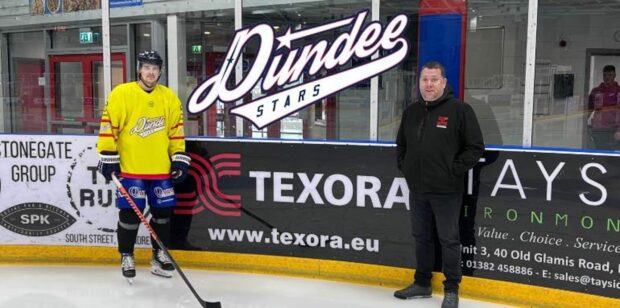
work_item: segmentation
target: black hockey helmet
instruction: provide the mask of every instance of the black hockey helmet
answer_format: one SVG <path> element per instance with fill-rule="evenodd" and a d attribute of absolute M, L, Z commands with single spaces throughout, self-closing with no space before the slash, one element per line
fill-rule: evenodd
<path fill-rule="evenodd" d="M 138 69 L 142 64 L 146 63 L 156 65 L 158 65 L 161 70 L 163 64 L 163 60 L 159 54 L 155 51 L 150 50 L 148 51 L 144 51 L 139 53 L 138 56 Z"/>

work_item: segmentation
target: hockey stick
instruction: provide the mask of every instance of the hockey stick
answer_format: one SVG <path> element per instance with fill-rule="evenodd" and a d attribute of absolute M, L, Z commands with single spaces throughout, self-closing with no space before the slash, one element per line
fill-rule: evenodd
<path fill-rule="evenodd" d="M 162 250 L 164 251 L 171 261 L 177 271 L 191 291 L 202 307 L 207 308 L 221 308 L 221 302 L 208 302 L 204 300 L 200 297 L 183 272 L 167 249 L 163 244 L 144 216 L 127 191 L 114 173 L 113 172 L 112 177 L 114 182 L 121 194 L 127 201 L 130 205 L 133 210 L 147 229 L 151 236 L 157 243 Z"/>
<path fill-rule="evenodd" d="M 268 222 L 246 209 L 242 206 L 241 205 L 240 209 L 249 216 L 264 225 L 270 229 L 274 229 L 275 227 Z"/>
<path fill-rule="evenodd" d="M 246 214 L 252 218 L 265 226 L 270 229 L 274 229 L 275 227 L 271 224 L 258 216 L 252 212 L 242 206 L 238 208 Z M 209 185 L 208 188 L 212 193 L 217 193 L 212 186 Z M 229 204 L 235 204 L 228 199 L 224 199 L 224 203 L 225 202 Z"/>

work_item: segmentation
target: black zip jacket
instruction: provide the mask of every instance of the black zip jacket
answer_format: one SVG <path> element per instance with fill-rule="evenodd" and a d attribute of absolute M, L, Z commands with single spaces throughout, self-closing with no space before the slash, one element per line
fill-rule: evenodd
<path fill-rule="evenodd" d="M 475 114 L 471 106 L 455 98 L 447 86 L 442 96 L 434 102 L 427 102 L 420 100 L 407 107 L 403 113 L 396 141 L 397 147 L 397 161 L 399 170 L 403 173 L 412 192 L 421 193 L 439 193 L 464 192 L 464 179 L 466 172 L 476 164 L 484 151 L 484 144 L 482 134 Z"/>

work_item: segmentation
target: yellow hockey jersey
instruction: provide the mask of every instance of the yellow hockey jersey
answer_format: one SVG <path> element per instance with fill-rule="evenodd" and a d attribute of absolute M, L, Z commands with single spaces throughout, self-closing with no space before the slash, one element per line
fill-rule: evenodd
<path fill-rule="evenodd" d="M 129 82 L 116 86 L 111 93 L 101 118 L 97 148 L 98 152 L 108 151 L 119 152 L 121 167 L 121 176 L 129 178 L 150 179 L 170 179 L 171 156 L 175 153 L 185 151 L 183 114 L 182 105 L 178 97 L 168 88 L 159 84 L 149 93 L 143 90 L 137 82 Z"/>

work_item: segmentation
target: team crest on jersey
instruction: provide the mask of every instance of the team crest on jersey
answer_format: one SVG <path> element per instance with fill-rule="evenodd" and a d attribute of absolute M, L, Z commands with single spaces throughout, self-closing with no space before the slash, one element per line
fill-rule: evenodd
<path fill-rule="evenodd" d="M 157 117 L 152 118 L 142 117 L 137 121 L 136 125 L 130 130 L 131 135 L 136 134 L 144 138 L 152 134 L 162 130 L 165 128 L 165 120 L 163 116 Z"/>
<path fill-rule="evenodd" d="M 447 128 L 448 122 L 448 117 L 444 116 L 439 116 L 437 122 L 436 127 L 441 128 Z"/>

